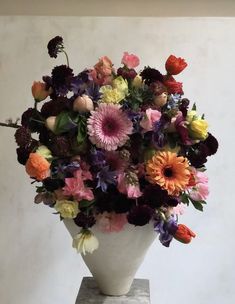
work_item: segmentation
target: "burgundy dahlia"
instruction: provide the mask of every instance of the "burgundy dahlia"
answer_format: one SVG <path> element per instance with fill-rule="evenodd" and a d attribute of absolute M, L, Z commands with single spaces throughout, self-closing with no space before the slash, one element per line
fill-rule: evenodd
<path fill-rule="evenodd" d="M 92 227 L 95 223 L 96 221 L 93 215 L 86 215 L 85 213 L 81 212 L 79 212 L 77 216 L 74 220 L 75 224 L 80 227 L 84 228 L 88 228 Z"/>
<path fill-rule="evenodd" d="M 158 81 L 163 82 L 164 77 L 163 76 L 159 71 L 153 68 L 147 67 L 140 73 L 140 75 L 146 84 L 149 85 L 154 82 Z"/>
<path fill-rule="evenodd" d="M 71 147 L 70 142 L 68 138 L 64 136 L 55 136 L 51 141 L 50 148 L 53 154 L 54 155 L 60 157 L 67 157 L 71 155 Z"/>

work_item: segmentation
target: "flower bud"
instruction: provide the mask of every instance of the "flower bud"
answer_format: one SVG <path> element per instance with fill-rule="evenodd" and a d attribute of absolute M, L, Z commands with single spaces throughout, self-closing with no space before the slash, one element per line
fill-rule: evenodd
<path fill-rule="evenodd" d="M 38 81 L 39 82 L 34 81 L 32 87 L 32 94 L 35 100 L 38 102 L 42 101 L 48 97 L 51 93 L 51 89 L 47 90 L 46 88 L 46 84 L 42 82 Z"/>
<path fill-rule="evenodd" d="M 90 97 L 86 95 L 84 95 L 77 97 L 74 101 L 73 106 L 73 110 L 76 112 L 89 112 L 93 110 L 94 108 L 93 102 L 91 98 Z"/>
<path fill-rule="evenodd" d="M 56 116 L 51 116 L 47 118 L 45 122 L 45 126 L 50 130 L 53 132 L 54 132 L 56 123 Z"/>
<path fill-rule="evenodd" d="M 197 235 L 195 233 L 191 231 L 188 227 L 182 224 L 179 224 L 176 231 L 173 236 L 174 236 L 175 239 L 181 242 L 186 244 L 191 242 L 192 236 L 193 238 Z"/>
<path fill-rule="evenodd" d="M 167 95 L 168 97 L 167 93 L 163 92 L 165 93 L 163 93 L 159 95 L 154 98 L 154 104 L 159 108 L 163 107 L 165 105 L 167 101 Z"/>

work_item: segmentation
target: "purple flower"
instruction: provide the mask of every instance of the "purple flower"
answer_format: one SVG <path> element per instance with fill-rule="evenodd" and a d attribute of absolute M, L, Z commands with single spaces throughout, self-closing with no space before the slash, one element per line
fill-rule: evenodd
<path fill-rule="evenodd" d="M 127 217 L 129 223 L 134 225 L 137 226 L 143 226 L 147 224 L 151 219 L 154 213 L 154 210 L 148 206 L 146 205 L 137 205 L 132 208 L 128 214 Z"/>
<path fill-rule="evenodd" d="M 98 180 L 96 189 L 97 188 L 102 188 L 100 189 L 104 192 L 106 192 L 109 184 L 116 184 L 116 172 L 114 171 L 110 171 L 110 170 L 109 166 L 104 166 L 97 174 L 97 178 Z"/>
<path fill-rule="evenodd" d="M 52 71 L 52 75 L 51 79 L 52 83 L 52 86 L 55 91 L 55 93 L 59 95 L 64 96 L 71 90 L 71 83 L 74 77 L 73 70 L 66 65 L 59 65 L 61 66 L 56 66 Z"/>
<path fill-rule="evenodd" d="M 63 44 L 63 38 L 59 36 L 57 36 L 55 37 L 49 41 L 47 47 L 49 56 L 53 58 L 57 58 L 57 54 L 62 51 L 64 47 Z"/>
<path fill-rule="evenodd" d="M 169 126 L 171 119 L 170 121 L 170 117 L 166 114 L 162 114 L 160 120 L 154 123 L 153 128 L 153 132 L 152 139 L 154 146 L 158 148 L 162 148 L 166 143 L 167 141 L 166 137 L 164 133 L 165 129 Z"/>
<path fill-rule="evenodd" d="M 165 221 L 161 219 L 157 220 L 154 225 L 154 230 L 159 233 L 159 239 L 163 246 L 168 247 L 169 247 L 171 240 L 172 242 L 173 236 L 173 235 L 176 231 L 178 226 L 176 221 L 173 216 L 166 221 Z"/>
<path fill-rule="evenodd" d="M 105 157 L 105 153 L 101 150 L 98 150 L 94 148 L 94 149 L 91 150 L 90 155 L 92 164 L 97 167 L 103 167 L 106 163 Z"/>

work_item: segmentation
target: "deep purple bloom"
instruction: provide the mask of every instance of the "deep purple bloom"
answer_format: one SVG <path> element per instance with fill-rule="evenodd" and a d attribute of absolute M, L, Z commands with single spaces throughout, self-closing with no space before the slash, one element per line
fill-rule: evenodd
<path fill-rule="evenodd" d="M 187 126 L 186 128 L 186 124 L 185 117 L 182 115 L 184 114 L 181 114 L 177 116 L 175 123 L 175 127 L 180 137 L 181 142 L 185 145 L 190 145 L 192 144 L 192 140 L 189 137 L 189 132 Z"/>
<path fill-rule="evenodd" d="M 60 160 L 62 161 L 57 161 L 54 165 L 52 171 L 53 175 L 56 176 L 63 178 L 64 176 L 69 177 L 71 176 L 72 177 L 74 172 L 80 168 L 80 164 L 76 161 L 71 162 Z"/>
<path fill-rule="evenodd" d="M 203 166 L 207 161 L 208 151 L 207 146 L 202 142 L 199 143 L 188 147 L 190 148 L 187 149 L 186 155 L 192 166 L 196 167 L 194 168 L 199 168 Z"/>
<path fill-rule="evenodd" d="M 157 70 L 153 68 L 147 67 L 140 73 L 140 75 L 146 84 L 149 85 L 154 82 L 157 81 L 163 82 L 164 78 L 162 74 Z"/>
<path fill-rule="evenodd" d="M 52 87 L 58 95 L 65 96 L 71 89 L 71 83 L 74 77 L 73 70 L 66 65 L 59 65 L 61 66 L 56 66 L 52 71 Z"/>
<path fill-rule="evenodd" d="M 63 38 L 59 36 L 57 36 L 55 37 L 49 41 L 47 47 L 49 56 L 53 58 L 57 58 L 57 54 L 62 51 L 64 47 L 63 44 Z"/>
<path fill-rule="evenodd" d="M 49 178 L 47 178 L 43 180 L 43 184 L 45 188 L 47 191 L 52 192 L 56 190 L 65 186 L 65 183 L 63 179 L 53 178 L 47 177 Z"/>
<path fill-rule="evenodd" d="M 157 220 L 154 225 L 154 230 L 159 233 L 159 239 L 163 246 L 164 245 L 165 247 L 169 247 L 170 243 L 171 242 L 173 238 L 173 234 L 176 232 L 177 228 L 178 227 L 177 222 L 174 218 L 175 217 L 171 217 L 166 221 L 159 219 Z"/>
<path fill-rule="evenodd" d="M 96 176 L 98 180 L 97 184 L 97 188 L 102 188 L 100 189 L 104 192 L 106 192 L 109 184 L 116 184 L 116 178 L 115 180 L 116 174 L 116 172 L 114 171 L 110 171 L 110 170 L 109 166 L 105 166 L 100 169 Z"/>
<path fill-rule="evenodd" d="M 149 206 L 154 209 L 163 206 L 168 198 L 168 194 L 166 190 L 162 189 L 159 185 L 155 185 L 150 184 L 146 186 L 145 187 L 143 191 L 143 196 L 140 197 L 139 200 L 141 204 L 144 204 Z"/>
<path fill-rule="evenodd" d="M 182 113 L 185 118 L 187 116 L 188 108 L 190 101 L 188 99 L 184 98 L 183 98 L 180 103 L 179 108 L 179 109 Z"/>
<path fill-rule="evenodd" d="M 95 223 L 96 221 L 93 215 L 88 215 L 82 212 L 79 212 L 77 216 L 74 220 L 75 224 L 80 227 L 84 228 L 88 228 L 92 227 Z"/>
<path fill-rule="evenodd" d="M 166 114 L 162 114 L 161 119 L 154 123 L 153 128 L 152 141 L 155 147 L 157 148 L 161 148 L 166 144 L 167 140 L 167 139 L 164 132 L 165 130 L 169 125 L 171 120 L 169 116 Z"/>
<path fill-rule="evenodd" d="M 14 137 L 15 135 L 15 139 L 18 146 L 22 147 L 26 147 L 30 145 L 32 140 L 31 133 L 29 129 L 23 126 L 20 126 L 16 131 Z"/>
<path fill-rule="evenodd" d="M 154 210 L 148 206 L 146 205 L 136 205 L 138 206 L 134 206 L 130 211 L 127 216 L 128 222 L 136 226 L 143 226 L 148 223 L 151 219 L 154 213 Z"/>
<path fill-rule="evenodd" d="M 72 76 L 70 83 L 71 90 L 75 95 L 80 96 L 85 93 L 85 86 L 86 86 L 83 80 L 77 76 L 73 77 Z"/>
<path fill-rule="evenodd" d="M 16 149 L 17 155 L 17 159 L 20 164 L 25 165 L 29 157 L 29 154 L 35 150 L 38 146 L 39 145 L 38 141 L 37 141 L 33 139 L 30 145 L 26 147 L 20 147 Z"/>
<path fill-rule="evenodd" d="M 97 102 L 100 98 L 102 94 L 101 94 L 99 90 L 100 90 L 100 86 L 96 84 L 93 82 L 89 82 L 86 88 L 85 93 L 94 101 L 92 102 Z"/>
<path fill-rule="evenodd" d="M 122 76 L 125 79 L 134 79 L 136 77 L 137 73 L 134 69 L 129 69 L 125 67 L 120 67 L 119 69 L 118 67 L 117 74 L 118 76 Z"/>
<path fill-rule="evenodd" d="M 22 126 L 26 127 L 26 128 L 30 129 L 31 132 L 40 132 L 44 125 L 44 122 L 43 122 L 39 112 L 35 109 L 33 108 L 29 108 L 22 114 L 21 121 Z"/>
<path fill-rule="evenodd" d="M 99 167 L 97 168 L 102 167 L 106 164 L 105 155 L 104 151 L 100 150 L 98 150 L 94 148 L 90 152 L 91 161 L 93 165 L 94 166 Z"/>
<path fill-rule="evenodd" d="M 41 109 L 41 114 L 45 119 L 49 117 L 50 116 L 56 116 L 62 112 L 70 109 L 70 100 L 65 97 L 60 96 L 60 97 L 57 98 L 44 103 Z"/>
<path fill-rule="evenodd" d="M 208 133 L 208 136 L 204 142 L 203 140 L 203 144 L 205 144 L 207 148 L 207 155 L 210 156 L 216 153 L 218 148 L 218 142 L 216 138 L 210 133 Z"/>

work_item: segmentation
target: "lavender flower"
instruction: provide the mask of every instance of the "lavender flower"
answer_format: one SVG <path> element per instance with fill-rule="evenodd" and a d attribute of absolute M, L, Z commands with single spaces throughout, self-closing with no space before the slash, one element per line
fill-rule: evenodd
<path fill-rule="evenodd" d="M 159 239 L 163 246 L 168 247 L 169 247 L 170 244 L 173 238 L 173 235 L 176 231 L 178 226 L 176 221 L 173 216 L 166 221 L 165 221 L 162 219 L 157 219 L 154 225 L 154 230 L 159 233 Z"/>
<path fill-rule="evenodd" d="M 105 166 L 97 173 L 97 177 L 98 181 L 97 184 L 97 188 L 102 188 L 100 189 L 104 192 L 106 192 L 109 184 L 116 184 L 116 178 L 115 180 L 116 174 L 116 172 L 114 171 L 110 171 L 110 170 L 109 166 Z"/>

